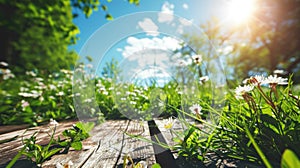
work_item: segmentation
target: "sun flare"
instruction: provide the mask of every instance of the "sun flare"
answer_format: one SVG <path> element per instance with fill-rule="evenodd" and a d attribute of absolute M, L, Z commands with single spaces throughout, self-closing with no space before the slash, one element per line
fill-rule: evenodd
<path fill-rule="evenodd" d="M 240 23 L 248 21 L 252 15 L 254 11 L 255 7 L 255 5 L 254 0 L 231 0 L 228 2 L 227 9 L 227 13 L 230 20 L 236 23 Z"/>

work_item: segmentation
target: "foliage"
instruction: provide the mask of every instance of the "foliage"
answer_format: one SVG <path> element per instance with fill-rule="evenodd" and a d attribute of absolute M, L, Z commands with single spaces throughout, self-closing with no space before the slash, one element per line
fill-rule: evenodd
<path fill-rule="evenodd" d="M 105 2 L 110 2 L 111 0 L 104 1 L 94 0 L 61 0 L 49 1 L 37 0 L 33 1 L 27 0 L 22 1 L 12 0 L 0 0 L 0 35 L 2 38 L 0 42 L 1 47 L 0 52 L 1 57 L 0 61 L 4 61 L 15 67 L 14 71 L 18 73 L 36 69 L 45 73 L 49 73 L 62 69 L 70 69 L 75 63 L 78 57 L 77 53 L 68 51 L 68 46 L 75 43 L 78 38 L 79 30 L 76 25 L 72 22 L 72 19 L 82 12 L 87 18 L 100 7 L 105 14 L 106 20 L 112 20 L 113 16 L 108 13 L 108 8 Z M 128 3 L 137 5 L 139 4 L 139 0 L 129 0 Z"/>
<path fill-rule="evenodd" d="M 78 28 L 72 23 L 72 15 L 70 2 L 61 0 L 59 1 L 19 1 L 3 0 L 0 2 L 1 12 L 1 19 L 0 23 L 1 27 L 1 37 L 4 37 L 1 41 L 3 47 L 1 49 L 1 60 L 7 62 L 15 67 L 15 72 L 23 72 L 27 70 L 39 69 L 41 71 L 45 71 L 48 73 L 54 70 L 58 70 L 62 68 L 69 68 L 76 60 L 78 56 L 74 53 L 69 53 L 67 47 L 71 42 L 75 42 L 76 36 L 79 32 Z"/>
<path fill-rule="evenodd" d="M 14 76 L 8 67 L 1 68 L 1 72 L 11 72 L 9 73 L 5 73 L 0 76 L 1 89 L 0 96 L 2 101 L 0 102 L 1 106 L 0 111 L 1 115 L 0 120 L 1 125 L 28 123 L 32 125 L 36 125 L 41 122 L 48 121 L 50 118 L 59 119 L 57 120 L 73 118 L 76 116 L 73 105 L 72 83 L 71 78 L 72 72 L 70 71 L 64 70 L 44 76 L 38 72 L 31 71 L 27 71 L 25 76 Z"/>
<path fill-rule="evenodd" d="M 295 93 L 292 92 L 292 82 L 287 83 L 287 79 L 275 76 L 264 77 L 262 76 L 256 76 L 248 79 L 246 85 L 237 87 L 234 94 L 230 93 L 227 97 L 227 106 L 223 107 L 222 112 L 219 112 L 220 118 L 214 125 L 200 118 L 196 115 L 188 115 L 193 118 L 200 121 L 201 125 L 180 119 L 179 120 L 186 125 L 186 129 L 182 133 L 171 130 L 175 136 L 174 140 L 177 144 L 171 148 L 177 149 L 179 155 L 184 157 L 190 161 L 200 160 L 205 162 L 209 160 L 208 153 L 214 153 L 222 159 L 232 159 L 248 161 L 259 165 L 264 164 L 267 168 L 272 166 L 279 167 L 281 158 L 283 159 L 282 164 L 296 164 L 296 156 L 300 156 L 299 146 L 300 116 L 300 107 L 298 94 L 299 90 Z M 286 149 L 293 150 L 294 154 L 289 153 L 282 155 Z M 287 155 L 296 155 L 286 161 Z M 288 85 L 286 88 L 279 85 Z M 211 111 L 217 110 L 214 108 L 210 108 Z M 206 100 L 200 104 L 203 106 Z M 184 113 L 182 110 L 177 112 Z"/>
<path fill-rule="evenodd" d="M 281 167 L 284 168 L 288 168 L 299 167 L 300 165 L 300 161 L 297 156 L 294 152 L 288 149 L 284 151 L 281 162 Z"/>
<path fill-rule="evenodd" d="M 300 21 L 298 15 L 299 15 L 300 3 L 296 0 L 290 0 L 274 1 L 269 0 L 265 1 L 255 1 L 256 10 L 250 20 L 246 23 L 238 27 L 234 27 L 232 31 L 238 40 L 234 46 L 234 53 L 237 55 L 230 62 L 236 70 L 241 70 L 239 76 L 247 74 L 251 75 L 263 72 L 272 73 L 277 69 L 283 69 L 289 74 L 294 73 L 294 82 L 299 82 L 299 61 L 300 63 L 299 51 L 300 41 L 298 37 L 300 31 L 299 23 Z M 249 31 L 244 31 L 246 29 Z"/>
<path fill-rule="evenodd" d="M 249 133 L 252 135 L 256 143 L 269 161 L 274 165 L 278 165 L 282 154 L 285 149 L 291 149 L 298 155 L 300 155 L 299 147 L 300 113 L 299 99 L 295 96 L 296 94 L 291 92 L 291 84 L 289 84 L 287 88 L 282 88 L 276 83 L 269 83 L 270 89 L 262 88 L 262 84 L 258 82 L 259 77 L 250 78 L 250 81 L 255 85 L 254 89 L 248 93 L 244 92 L 242 96 L 244 100 L 231 99 L 228 109 L 224 111 L 223 116 L 229 119 L 220 123 L 221 128 L 217 130 L 217 134 L 222 136 L 221 138 L 224 144 L 228 141 L 233 141 L 232 145 L 228 144 L 224 147 L 228 156 L 235 157 L 259 163 L 261 163 L 262 159 L 258 154 L 253 142 L 249 141 Z"/>
<path fill-rule="evenodd" d="M 120 74 L 121 70 L 119 69 L 118 68 L 118 60 L 117 62 L 114 58 L 110 61 L 112 62 L 106 62 L 105 67 L 103 67 L 102 72 L 101 71 L 103 77 L 109 78 L 115 80 L 116 80 L 117 76 Z"/>
<path fill-rule="evenodd" d="M 94 126 L 94 123 L 90 122 L 91 123 L 84 123 L 78 122 L 80 123 L 76 123 L 76 125 L 73 125 L 73 128 L 63 131 L 62 135 L 66 138 L 64 141 L 60 142 L 60 139 L 58 139 L 59 143 L 59 145 L 65 148 L 65 152 L 67 153 L 70 147 L 74 148 L 76 150 L 80 150 L 82 149 L 82 145 L 81 141 L 88 138 L 89 137 L 89 133 Z"/>
<path fill-rule="evenodd" d="M 22 142 L 24 146 L 23 147 L 19 152 L 10 162 L 7 166 L 7 168 L 9 168 L 13 166 L 18 159 L 19 158 L 23 155 L 24 155 L 30 160 L 34 162 L 38 167 L 42 167 L 43 162 L 44 162 L 52 156 L 58 153 L 63 150 L 67 152 L 68 151 L 70 147 L 72 147 L 76 150 L 81 150 L 82 146 L 81 142 L 89 137 L 89 131 L 94 127 L 94 123 L 84 123 L 78 122 L 73 127 L 73 128 L 65 130 L 62 134 L 68 139 L 62 140 L 58 137 L 57 141 L 54 136 L 55 134 L 56 126 L 53 128 L 50 127 L 52 131 L 52 132 L 49 143 L 45 146 L 40 145 L 36 143 L 36 140 L 38 132 L 35 132 L 30 138 L 22 140 Z"/>

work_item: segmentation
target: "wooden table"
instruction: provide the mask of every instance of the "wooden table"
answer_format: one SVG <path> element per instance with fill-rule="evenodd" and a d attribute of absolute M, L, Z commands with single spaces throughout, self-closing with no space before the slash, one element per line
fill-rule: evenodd
<path fill-rule="evenodd" d="M 102 124 L 95 126 L 90 135 L 92 136 L 83 141 L 83 149 L 79 151 L 71 150 L 66 154 L 57 154 L 51 157 L 51 159 L 43 163 L 42 167 L 49 168 L 55 167 L 59 163 L 63 165 L 71 161 L 73 164 L 72 168 L 77 167 L 91 168 L 98 167 L 102 168 L 117 167 L 123 167 L 123 160 L 124 156 L 129 155 L 135 162 L 144 161 L 150 168 L 153 163 L 159 162 L 163 167 L 164 163 L 158 160 L 163 160 L 170 163 L 170 158 L 172 162 L 173 155 L 164 159 L 168 155 L 172 152 L 165 149 L 158 149 L 160 147 L 149 142 L 128 136 L 128 134 L 141 136 L 149 140 L 155 141 L 156 137 L 160 137 L 160 140 L 171 145 L 171 135 L 164 129 L 160 120 L 150 122 L 145 121 L 123 120 L 108 120 Z M 0 167 L 5 167 L 8 163 L 17 153 L 22 147 L 22 137 L 29 138 L 34 132 L 39 131 L 37 138 L 37 143 L 44 145 L 48 143 L 50 138 L 51 130 L 47 124 L 43 126 L 35 127 L 27 129 L 23 129 L 1 134 L 0 137 L 0 162 Z M 71 128 L 75 121 L 69 122 L 62 122 L 57 126 L 56 135 L 57 137 L 64 129 Z M 24 167 L 22 161 L 23 157 L 17 163 L 14 167 Z M 11 140 L 8 142 L 2 143 L 7 140 Z M 149 130 L 149 124 L 151 127 Z"/>

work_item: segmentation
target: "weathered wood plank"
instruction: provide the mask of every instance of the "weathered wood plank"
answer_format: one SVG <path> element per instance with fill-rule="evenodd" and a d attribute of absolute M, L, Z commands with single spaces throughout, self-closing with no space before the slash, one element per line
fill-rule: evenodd
<path fill-rule="evenodd" d="M 22 138 L 28 138 L 36 132 L 40 132 L 37 135 L 37 143 L 41 144 L 42 145 L 46 144 L 49 142 L 52 131 L 49 126 L 50 125 L 43 125 L 45 126 L 34 127 L 26 129 L 16 131 L 3 134 L 0 135 L 0 140 L 2 141 L 3 140 L 10 139 L 13 137 L 19 136 L 18 137 L 11 141 L 3 143 L 0 144 L 0 165 L 2 165 L 9 162 L 18 152 L 23 146 L 22 142 Z M 59 134 L 66 129 L 70 128 L 76 122 L 74 121 L 70 122 L 63 122 L 58 125 L 56 129 L 55 138 Z"/>
<path fill-rule="evenodd" d="M 93 131 L 94 135 L 93 133 L 92 139 L 100 144 L 94 152 L 88 159 L 84 165 L 81 167 L 86 168 L 98 167 L 101 168 L 107 168 L 114 167 L 117 161 L 119 154 L 120 151 L 124 142 L 123 140 L 124 138 L 124 133 L 127 129 L 130 122 L 131 121 L 125 120 L 121 121 L 108 121 L 104 123 L 101 127 Z"/>
<path fill-rule="evenodd" d="M 130 136 L 126 135 L 125 134 L 124 145 L 122 149 L 120 157 L 117 163 L 117 167 L 122 167 L 124 156 L 128 155 L 136 162 L 141 161 L 145 161 L 145 162 L 149 167 L 155 163 L 155 155 L 152 144 L 151 143 L 136 139 L 137 138 L 131 138 Z M 149 129 L 148 125 L 146 121 L 131 121 L 127 130 L 126 133 L 130 135 L 139 135 L 151 141 Z"/>
<path fill-rule="evenodd" d="M 115 130 L 117 130 L 116 128 L 120 126 L 120 124 L 124 124 L 124 122 L 114 121 L 108 121 L 104 123 L 96 126 L 95 127 L 90 134 L 92 136 L 83 142 L 83 150 L 79 151 L 74 151 L 70 150 L 67 154 L 54 155 L 51 159 L 43 164 L 43 167 L 47 168 L 51 168 L 56 166 L 57 162 L 63 165 L 69 162 L 70 160 L 73 164 L 72 168 L 73 167 L 78 167 L 87 166 L 92 163 L 90 163 L 90 157 L 96 154 L 102 145 L 102 141 L 106 142 L 106 137 L 112 136 L 113 135 Z M 100 145 L 99 143 L 100 140 Z"/>
<path fill-rule="evenodd" d="M 134 135 L 140 135 L 149 139 L 151 139 L 147 122 L 132 121 L 126 120 L 120 120 L 118 121 L 107 121 L 100 125 L 95 126 L 91 133 L 91 137 L 84 141 L 83 142 L 83 150 L 79 151 L 70 150 L 67 154 L 58 154 L 51 157 L 51 159 L 42 164 L 44 168 L 54 168 L 59 163 L 63 165 L 70 161 L 73 163 L 73 167 L 84 167 L 88 168 L 95 167 L 105 168 L 114 167 L 122 167 L 123 161 L 123 157 L 128 154 L 130 155 L 132 159 L 136 162 L 143 160 L 149 165 L 151 165 L 155 163 L 154 151 L 151 143 L 148 143 L 126 135 L 126 133 Z M 6 143 L 0 144 L 0 166 L 12 159 L 22 147 L 21 138 L 20 136 L 16 140 Z M 51 130 L 46 126 L 30 128 L 24 135 L 25 138 L 29 138 L 35 131 L 40 131 L 37 137 L 38 144 L 44 144 L 48 143 L 50 137 L 47 133 L 51 134 Z M 0 135 L 0 140 L 23 134 L 25 130 L 20 130 Z M 66 129 L 72 126 L 73 122 L 59 124 L 56 131 L 56 136 Z"/>
<path fill-rule="evenodd" d="M 28 128 L 30 125 L 28 124 L 24 124 L 22 125 L 14 125 L 0 126 L 0 134 L 3 134 L 19 130 Z"/>

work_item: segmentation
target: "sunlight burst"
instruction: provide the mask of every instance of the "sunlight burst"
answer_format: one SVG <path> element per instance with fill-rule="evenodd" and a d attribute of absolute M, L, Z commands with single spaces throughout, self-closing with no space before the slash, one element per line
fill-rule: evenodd
<path fill-rule="evenodd" d="M 252 15 L 254 11 L 255 7 L 255 5 L 254 0 L 231 0 L 228 2 L 227 11 L 229 19 L 233 21 L 235 23 L 240 23 L 248 21 L 249 19 Z"/>

